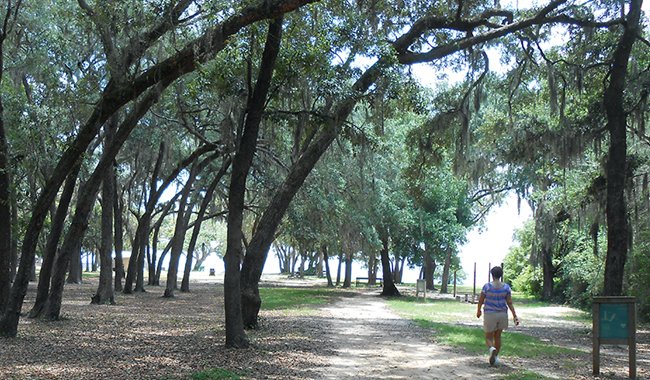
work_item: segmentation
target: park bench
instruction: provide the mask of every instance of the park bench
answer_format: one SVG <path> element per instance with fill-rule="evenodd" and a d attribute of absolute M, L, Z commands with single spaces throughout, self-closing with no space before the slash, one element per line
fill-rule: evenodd
<path fill-rule="evenodd" d="M 356 277 L 356 286 L 358 287 L 360 284 L 365 282 L 366 285 L 368 285 L 369 278 L 367 277 Z M 383 279 L 378 277 L 376 280 L 379 285 L 383 285 Z"/>

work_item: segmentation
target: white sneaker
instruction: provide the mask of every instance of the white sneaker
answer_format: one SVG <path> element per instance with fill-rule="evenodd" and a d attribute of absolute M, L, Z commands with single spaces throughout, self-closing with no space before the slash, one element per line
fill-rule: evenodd
<path fill-rule="evenodd" d="M 490 347 L 489 352 L 490 353 L 489 360 L 490 365 L 494 365 L 497 357 L 497 351 L 495 347 Z"/>
<path fill-rule="evenodd" d="M 498 365 L 500 362 L 498 356 L 495 357 L 495 361 L 494 365 Z"/>

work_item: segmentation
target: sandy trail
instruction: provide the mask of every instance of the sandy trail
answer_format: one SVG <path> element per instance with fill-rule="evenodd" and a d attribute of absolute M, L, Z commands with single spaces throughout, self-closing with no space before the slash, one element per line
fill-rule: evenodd
<path fill-rule="evenodd" d="M 379 292 L 366 292 L 354 297 L 341 299 L 326 309 L 333 317 L 327 336 L 337 354 L 329 358 L 329 366 L 323 369 L 323 379 L 431 379 L 439 380 L 460 379 L 495 379 L 503 376 L 507 364 L 492 368 L 487 362 L 487 357 L 456 353 L 451 348 L 437 345 L 430 338 L 427 333 L 413 322 L 400 317 L 387 308 L 383 300 L 378 296 Z"/>

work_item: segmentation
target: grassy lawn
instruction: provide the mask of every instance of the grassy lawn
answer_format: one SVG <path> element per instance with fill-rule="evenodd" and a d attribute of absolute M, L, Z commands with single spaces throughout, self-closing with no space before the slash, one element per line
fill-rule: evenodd
<path fill-rule="evenodd" d="M 299 308 L 308 306 L 319 305 L 330 303 L 341 297 L 340 290 L 329 288 L 309 288 L 311 289 L 299 288 L 280 287 L 276 288 L 259 288 L 260 294 L 263 301 L 260 309 L 271 310 L 295 308 Z"/>

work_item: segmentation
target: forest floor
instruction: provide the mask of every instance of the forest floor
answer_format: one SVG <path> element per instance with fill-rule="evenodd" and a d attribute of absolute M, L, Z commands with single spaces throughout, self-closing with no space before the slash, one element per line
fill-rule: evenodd
<path fill-rule="evenodd" d="M 377 288 L 337 290 L 338 301 L 322 306 L 296 309 L 260 311 L 260 328 L 248 332 L 253 347 L 247 350 L 225 348 L 223 286 L 217 277 L 205 277 L 191 282 L 191 293 L 177 293 L 175 298 L 162 298 L 163 287 L 147 287 L 147 293 L 132 295 L 116 294 L 116 305 L 90 305 L 90 299 L 97 286 L 97 278 L 86 279 L 83 284 L 66 284 L 61 321 L 50 322 L 21 318 L 18 338 L 0 340 L 0 379 L 191 379 L 195 374 L 215 368 L 223 368 L 240 374 L 246 379 L 516 379 L 525 371 L 531 371 L 552 379 L 597 379 L 591 376 L 591 340 L 586 323 L 559 318 L 544 318 L 545 314 L 556 316 L 569 308 L 549 307 L 519 312 L 522 325 L 512 330 L 574 349 L 570 353 L 555 357 L 514 358 L 502 357 L 500 366 L 488 366 L 487 351 L 483 354 L 470 353 L 461 348 L 442 345 L 435 341 L 435 333 L 399 316 L 391 310 Z M 626 379 L 628 374 L 627 347 L 603 346 L 601 350 L 601 379 Z M 637 334 L 637 379 L 650 379 L 650 331 L 640 328 Z M 287 286 L 314 287 L 317 283 L 312 280 L 279 280 L 275 278 L 262 280 L 261 286 Z M 33 303 L 36 284 L 31 283 L 22 312 L 26 314 Z M 413 287 L 399 287 L 402 294 L 413 295 Z M 481 329 L 478 320 L 459 325 Z M 449 297 L 431 293 L 429 297 Z"/>

